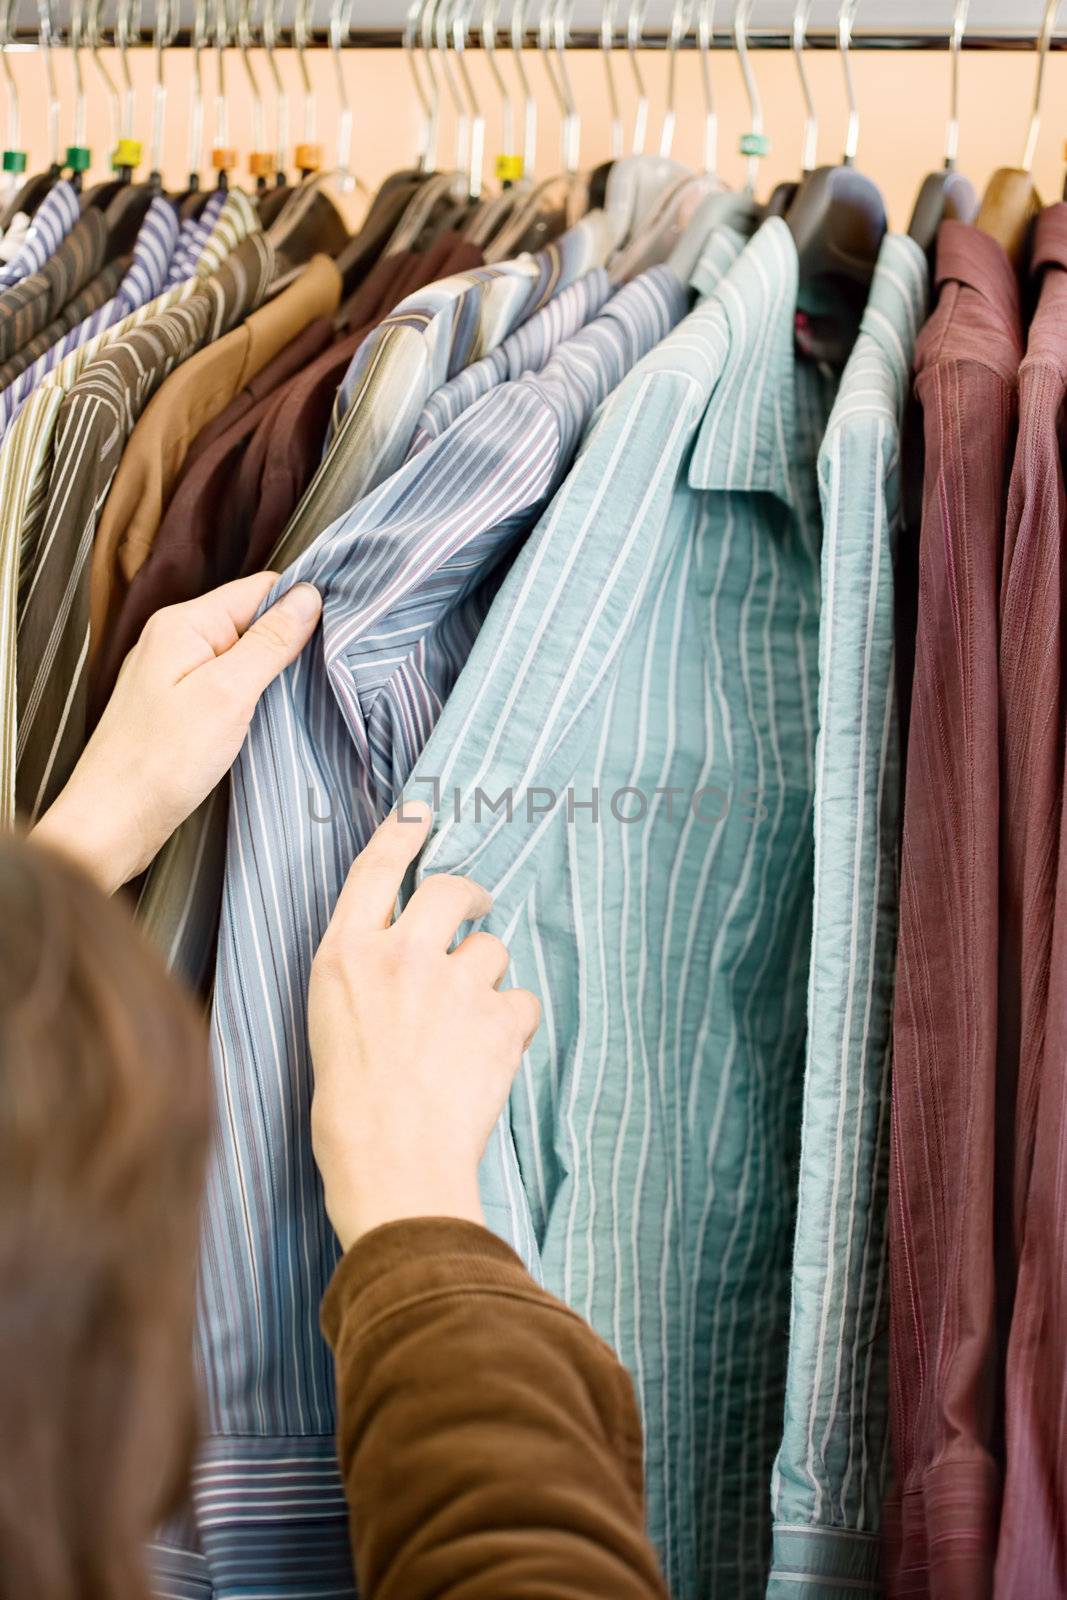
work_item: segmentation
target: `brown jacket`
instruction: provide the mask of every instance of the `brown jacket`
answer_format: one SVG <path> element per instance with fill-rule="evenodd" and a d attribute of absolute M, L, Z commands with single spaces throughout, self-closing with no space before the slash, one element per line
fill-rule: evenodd
<path fill-rule="evenodd" d="M 667 1591 L 644 1529 L 641 1430 L 630 1379 L 606 1345 L 576 1315 L 537 1287 L 510 1248 L 484 1229 L 458 1220 L 420 1219 L 375 1229 L 355 1245 L 340 1264 L 323 1303 L 322 1324 L 337 1359 L 339 1456 L 350 1509 L 358 1587 L 362 1600 L 593 1600 L 666 1600 Z"/>

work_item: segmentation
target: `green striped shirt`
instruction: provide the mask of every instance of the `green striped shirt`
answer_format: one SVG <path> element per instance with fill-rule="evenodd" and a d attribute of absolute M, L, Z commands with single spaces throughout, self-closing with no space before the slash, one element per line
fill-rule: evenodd
<path fill-rule="evenodd" d="M 769 1483 L 781 1432 L 804 1048 L 812 879 L 820 528 L 816 458 L 833 398 L 833 380 L 793 354 L 798 258 L 787 226 L 768 220 L 705 302 L 633 372 L 601 412 L 573 472 L 511 569 L 407 792 L 440 803 L 421 871 L 473 873 L 495 896 L 488 924 L 512 949 L 510 981 L 539 993 L 545 1014 L 482 1172 L 487 1215 L 556 1291 L 612 1344 L 633 1375 L 645 1423 L 649 1521 L 675 1600 L 763 1597 L 772 1542 Z"/>

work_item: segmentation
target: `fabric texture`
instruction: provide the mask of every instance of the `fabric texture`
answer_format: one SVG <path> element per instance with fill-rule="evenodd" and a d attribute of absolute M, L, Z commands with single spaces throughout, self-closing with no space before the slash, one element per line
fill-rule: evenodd
<path fill-rule="evenodd" d="M 249 441 L 271 403 L 273 391 L 314 360 L 334 339 L 330 319 L 318 318 L 239 393 L 217 420 L 197 436 L 146 561 L 136 573 L 114 620 L 108 624 L 99 654 L 90 647 L 90 717 L 94 723 L 108 701 L 123 661 L 151 615 L 159 608 L 189 600 L 241 575 L 247 557 L 241 530 L 226 513 L 227 496 Z M 232 419 L 220 433 L 216 426 L 228 415 Z"/>
<path fill-rule="evenodd" d="M 56 183 L 45 197 L 30 220 L 14 257 L 0 268 L 0 290 L 5 290 L 40 270 L 81 220 L 80 198 L 72 184 L 64 179 Z"/>
<path fill-rule="evenodd" d="M 1013 1169 L 1002 1174 L 997 1203 L 1012 1215 L 1011 1259 L 1018 1262 L 1006 1371 L 1006 1467 L 995 1576 L 996 1600 L 1050 1600 L 1067 1590 L 1067 1462 L 1062 1425 L 1067 1399 L 1067 1228 L 1063 1184 L 1067 1044 L 1064 971 L 1067 960 L 1067 859 L 1064 850 L 1064 705 L 1062 612 L 1065 580 L 1063 541 L 1067 518 L 1064 476 L 1064 402 L 1067 395 L 1067 204 L 1043 211 L 1036 223 L 1032 267 L 1037 302 L 1019 375 L 1019 432 L 1009 492 L 1000 604 L 1001 820 L 1001 925 L 998 1071 L 1015 1103 Z"/>
<path fill-rule="evenodd" d="M 234 190 L 199 258 L 196 275 L 164 291 L 160 296 L 71 350 L 31 391 L 0 444 L 0 820 L 12 820 L 15 806 L 16 680 L 15 644 L 20 565 L 25 585 L 36 561 L 58 417 L 65 396 L 94 359 L 137 326 L 188 299 L 246 236 L 244 228 L 259 229 L 255 214 L 245 196 Z"/>
<path fill-rule="evenodd" d="M 431 393 L 463 367 L 485 355 L 565 287 L 605 261 L 610 241 L 597 219 L 585 219 L 540 253 L 446 279 L 404 302 L 357 348 L 335 398 L 325 455 L 268 562 L 280 570 L 291 564 L 334 519 L 389 476 L 403 462 L 421 411 Z"/>
<path fill-rule="evenodd" d="M 27 396 L 72 350 L 96 337 L 160 295 L 166 286 L 168 265 L 176 248 L 178 236 L 177 214 L 170 202 L 159 196 L 151 204 L 139 231 L 127 269 L 112 295 L 100 305 L 87 310 L 83 317 L 72 319 L 56 338 L 45 341 L 45 332 L 39 336 L 42 344 L 33 361 L 25 364 L 14 382 L 0 394 L 0 435 L 4 432 Z"/>
<path fill-rule="evenodd" d="M 895 567 L 902 516 L 901 433 L 917 335 L 926 315 L 929 270 L 922 250 L 908 237 L 888 236 L 882 246 L 858 340 L 845 367 L 818 461 L 823 530 L 814 821 L 815 861 L 806 1058 L 784 1427 L 772 1482 L 775 1547 L 767 1600 L 840 1600 L 847 1595 L 881 1595 L 881 1516 L 886 1484 L 888 1422 L 887 1213 L 892 990 L 897 928 L 899 827 L 902 792 L 895 677 Z"/>
<path fill-rule="evenodd" d="M 57 317 L 29 340 L 13 355 L 0 366 L 0 388 L 7 391 L 19 377 L 76 325 L 84 320 L 113 298 L 130 264 L 130 257 L 119 257 L 109 263 L 81 290 L 72 297 Z M 3 411 L 10 413 L 15 407 L 9 400 Z"/>
<path fill-rule="evenodd" d="M 349 1593 L 352 1580 L 342 1537 L 336 1565 L 326 1568 L 327 1525 L 338 1494 L 325 1465 L 335 1418 L 330 1367 L 317 1333 L 317 1309 L 337 1257 L 310 1158 L 307 1122 L 310 1076 L 306 1042 L 306 994 L 309 964 L 351 861 L 400 789 L 462 664 L 506 561 L 566 471 L 588 417 L 622 376 L 683 314 L 687 297 L 669 270 L 660 269 L 620 291 L 597 320 L 559 348 L 543 370 L 488 393 L 439 439 L 353 508 L 286 575 L 283 586 L 312 581 L 324 596 L 324 624 L 308 653 L 263 696 L 232 778 L 232 809 L 212 1027 L 218 1104 L 234 1108 L 220 1123 L 209 1175 L 202 1261 L 199 1359 L 205 1378 L 208 1420 L 205 1452 L 228 1485 L 225 1507 L 206 1496 L 195 1501 L 202 1546 L 216 1549 L 219 1566 L 251 1588 L 272 1573 L 299 1572 L 314 1547 L 316 1576 L 293 1594 Z M 322 1497 L 295 1517 L 262 1463 L 279 1449 L 296 1474 L 318 1474 Z M 289 976 L 284 986 L 249 984 L 251 948 Z M 244 1524 L 253 1503 L 257 1508 L 257 1552 L 247 1551 Z M 309 889 L 282 892 L 288 915 L 271 910 L 282 881 Z M 267 1301 L 278 1309 L 269 1326 L 254 1311 Z"/>
<path fill-rule="evenodd" d="M 543 1018 L 482 1171 L 485 1213 L 545 1282 L 610 1342 L 633 1377 L 645 1428 L 648 1523 L 675 1600 L 765 1595 L 771 1551 L 770 1476 L 781 1433 L 810 940 L 820 524 L 816 461 L 833 398 L 833 378 L 794 355 L 797 253 L 786 224 L 772 218 L 742 251 L 738 234 L 714 233 L 697 284 L 709 297 L 622 385 L 587 438 L 573 473 L 510 570 L 406 793 L 433 802 L 439 816 L 418 871 L 470 873 L 494 896 L 486 927 L 505 938 L 512 957 L 508 981 L 542 996 Z"/>
<path fill-rule="evenodd" d="M 926 444 L 917 636 L 908 748 L 894 1020 L 890 1194 L 891 1427 L 895 1485 L 888 1505 L 890 1593 L 897 1597 L 990 1596 L 1001 1494 L 995 1419 L 1000 1408 L 995 1213 L 1011 1231 L 1011 1196 L 996 1185 L 996 1140 L 1006 1111 L 997 1104 L 997 1030 L 999 879 L 998 596 L 1022 347 L 1018 284 L 1001 246 L 977 229 L 954 221 L 942 225 L 938 248 L 938 305 L 918 340 L 916 362 Z"/>
<path fill-rule="evenodd" d="M 323 1304 L 322 1324 L 336 1357 L 339 1456 L 348 1497 L 360 1594 L 386 1600 L 491 1600 L 521 1593 L 570 1600 L 666 1600 L 667 1592 L 643 1530 L 641 1431 L 630 1380 L 608 1348 L 571 1311 L 539 1289 L 511 1250 L 483 1228 L 445 1218 L 386 1225 L 363 1237 L 339 1264 Z"/>
<path fill-rule="evenodd" d="M 340 297 L 340 277 L 331 259 L 318 255 L 283 294 L 261 306 L 223 338 L 211 340 L 179 368 L 151 400 L 129 438 L 100 518 L 92 553 L 90 666 L 98 652 L 107 648 L 110 630 L 127 595 L 129 583 L 148 557 L 190 445 L 204 423 L 213 420 L 239 390 L 315 318 L 335 311 Z M 255 305 L 264 297 L 262 289 L 246 302 Z M 250 263 L 250 270 L 260 273 L 259 260 Z"/>
<path fill-rule="evenodd" d="M 136 421 L 168 374 L 210 340 L 226 332 L 263 299 L 273 277 L 274 256 L 264 234 L 255 233 L 187 301 L 150 320 L 99 354 L 63 400 L 56 425 L 53 464 L 44 500 L 40 541 L 20 591 L 17 663 L 18 678 L 17 805 L 32 821 L 42 814 L 66 782 L 85 743 L 89 615 L 89 565 L 100 512 Z"/>
<path fill-rule="evenodd" d="M 90 209 L 40 269 L 0 293 L 0 360 L 7 361 L 56 317 L 71 298 L 79 292 L 103 266 L 108 242 L 108 230 L 103 213 Z"/>
<path fill-rule="evenodd" d="M 226 508 L 233 525 L 246 529 L 246 572 L 267 567 L 282 533 L 295 513 L 318 467 L 336 393 L 356 351 L 412 285 L 422 288 L 441 276 L 481 265 L 481 250 L 453 236 L 422 256 L 413 255 L 404 263 L 391 257 L 379 264 L 347 309 L 352 329 L 279 396 L 250 443 Z"/>

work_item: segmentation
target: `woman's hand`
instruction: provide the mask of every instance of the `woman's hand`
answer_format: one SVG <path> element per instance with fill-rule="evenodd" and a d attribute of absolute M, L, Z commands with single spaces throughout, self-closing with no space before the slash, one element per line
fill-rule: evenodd
<path fill-rule="evenodd" d="M 395 922 L 392 917 L 404 875 L 428 836 L 430 808 L 409 801 L 383 823 L 353 866 L 313 965 L 309 999 L 309 1033 L 315 1076 L 312 1122 L 313 1147 L 324 1181 L 327 1212 L 344 1250 L 376 1225 L 412 1217 L 443 1216 L 483 1222 L 478 1186 L 478 1166 L 541 1014 L 538 1000 L 528 991 L 497 989 L 509 966 L 507 949 L 486 932 L 472 932 L 449 954 L 460 924 L 486 915 L 492 902 L 484 890 L 468 879 L 441 875 L 425 879 Z"/>
<path fill-rule="evenodd" d="M 313 634 L 321 612 L 321 597 L 311 585 L 297 585 L 253 623 L 253 618 L 278 576 L 268 571 L 225 585 L 188 603 L 165 608 L 151 618 L 123 667 L 112 697 L 67 786 L 36 827 L 32 836 L 80 862 L 109 894 L 143 870 L 182 821 L 204 800 L 235 761 L 259 698 L 272 679 L 295 659 Z"/>

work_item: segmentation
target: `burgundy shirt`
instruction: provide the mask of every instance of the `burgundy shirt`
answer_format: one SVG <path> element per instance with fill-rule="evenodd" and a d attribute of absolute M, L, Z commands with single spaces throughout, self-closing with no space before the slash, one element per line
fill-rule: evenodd
<path fill-rule="evenodd" d="M 1035 272 L 1041 274 L 1040 294 L 1020 379 L 1020 434 L 1012 483 L 1002 600 L 1001 685 L 1003 715 L 1004 849 L 1004 935 L 1013 939 L 1016 974 L 1018 1056 L 1013 1213 L 1021 1257 L 1008 1352 L 1006 1407 L 1007 1463 L 995 1592 L 998 1600 L 1057 1600 L 1067 1593 L 1067 1145 L 1067 842 L 1065 827 L 1063 640 L 1065 502 L 1063 406 L 1067 395 L 1067 205 L 1059 204 L 1040 215 L 1035 236 Z"/>
<path fill-rule="evenodd" d="M 895 1484 L 887 1509 L 890 1593 L 895 1597 L 980 1600 L 990 1595 L 999 1507 L 997 1316 L 995 1254 L 999 818 L 998 605 L 1008 478 L 1014 444 L 1022 338 L 1018 286 L 1003 249 L 972 226 L 949 221 L 938 240 L 938 307 L 920 336 L 916 358 L 926 457 L 919 559 L 918 623 L 906 779 L 894 1041 L 889 1241 L 891 1282 L 891 1423 Z"/>

